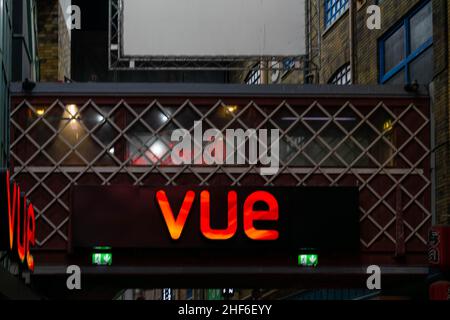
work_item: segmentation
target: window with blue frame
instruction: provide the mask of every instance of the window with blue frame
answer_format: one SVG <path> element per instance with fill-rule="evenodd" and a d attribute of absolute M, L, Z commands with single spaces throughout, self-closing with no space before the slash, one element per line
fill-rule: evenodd
<path fill-rule="evenodd" d="M 342 15 L 348 7 L 350 1 L 346 0 L 325 0 L 325 27 L 328 27 Z"/>
<path fill-rule="evenodd" d="M 397 25 L 379 40 L 380 76 L 380 83 L 385 84 L 408 84 L 416 81 L 420 84 L 429 84 L 433 77 L 433 29 L 432 2 L 429 0 L 423 3 L 409 14 Z"/>

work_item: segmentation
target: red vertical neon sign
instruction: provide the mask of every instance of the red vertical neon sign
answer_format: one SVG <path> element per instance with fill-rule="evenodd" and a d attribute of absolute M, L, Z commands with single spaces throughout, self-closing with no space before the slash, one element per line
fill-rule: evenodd
<path fill-rule="evenodd" d="M 21 262 L 24 262 L 26 253 L 26 249 L 27 245 L 26 246 L 27 236 L 27 210 L 27 198 L 23 196 L 23 210 L 18 210 L 16 229 L 17 239 L 17 249 L 19 258 Z M 20 202 L 20 195 L 17 200 L 19 204 Z M 21 224 L 22 221 L 22 226 Z"/>
<path fill-rule="evenodd" d="M 16 203 L 18 203 L 18 201 L 16 201 L 17 195 L 18 193 L 20 196 L 20 188 L 15 184 L 17 183 L 13 183 L 13 197 L 11 200 L 10 184 L 10 180 L 9 171 L 7 171 L 6 174 L 6 184 L 7 196 L 8 214 L 9 228 L 10 246 L 10 250 L 14 249 L 13 248 L 14 234 L 14 225 L 16 214 L 16 209 L 20 211 L 20 208 L 16 208 Z"/>
<path fill-rule="evenodd" d="M 35 244 L 35 215 L 33 205 L 27 203 L 27 198 L 23 197 L 23 209 L 21 206 L 20 187 L 14 182 L 11 184 L 9 171 L 6 171 L 4 184 L 6 184 L 6 196 L 8 220 L 9 243 L 9 247 L 12 252 L 17 247 L 17 254 L 20 261 L 27 264 L 29 270 L 34 271 L 34 261 L 33 257 L 30 253 L 31 246 Z M 11 196 L 11 188 L 13 189 Z"/>
<path fill-rule="evenodd" d="M 27 215 L 27 223 L 26 227 L 27 241 L 27 246 L 26 250 L 27 254 L 27 262 L 28 268 L 32 271 L 34 271 L 34 261 L 33 257 L 30 252 L 31 246 L 35 246 L 35 215 L 34 208 L 31 204 L 28 206 Z"/>

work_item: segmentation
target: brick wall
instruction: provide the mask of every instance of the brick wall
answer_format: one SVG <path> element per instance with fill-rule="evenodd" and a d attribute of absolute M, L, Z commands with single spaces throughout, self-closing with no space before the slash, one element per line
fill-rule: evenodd
<path fill-rule="evenodd" d="M 326 84 L 339 68 L 350 62 L 349 19 L 349 9 L 330 26 L 325 27 L 324 10 L 324 0 L 312 0 L 310 9 L 311 21 L 311 26 L 308 31 L 309 31 L 311 42 L 309 56 L 312 63 L 311 70 L 317 72 L 314 83 Z M 354 13 L 355 17 L 354 30 L 354 77 L 353 82 L 359 84 L 378 84 L 378 39 L 421 0 L 410 0 L 406 1 L 392 0 L 386 0 L 381 3 L 382 16 L 382 29 L 373 31 L 366 28 L 367 13 L 366 12 L 367 6 L 376 3 L 376 0 L 368 0 L 358 9 L 354 0 Z M 288 78 L 283 83 L 293 83 L 296 79 Z M 296 78 L 298 83 L 303 78 Z"/>
<path fill-rule="evenodd" d="M 309 54 L 311 63 L 309 73 L 314 75 L 312 83 L 326 84 L 339 68 L 350 61 L 349 31 L 349 9 L 345 12 L 335 21 L 328 27 L 325 24 L 325 15 L 324 0 L 312 0 L 310 10 L 310 26 L 308 30 L 310 37 L 310 50 Z"/>
<path fill-rule="evenodd" d="M 41 81 L 45 82 L 56 81 L 63 81 L 65 76 L 70 77 L 70 41 L 67 29 L 64 20 L 62 11 L 58 0 L 38 0 L 38 35 L 39 45 L 40 69 Z"/>
<path fill-rule="evenodd" d="M 368 5 L 376 3 L 376 0 L 370 0 L 356 13 L 355 34 L 355 59 L 354 63 L 355 73 L 355 78 L 354 82 L 360 84 L 377 84 L 379 76 L 378 59 L 378 39 L 383 35 L 391 28 L 417 4 L 421 0 L 410 0 L 406 1 L 390 0 L 383 1 L 381 5 L 382 26 L 382 30 L 370 30 L 366 27 L 367 15 L 366 10 Z"/>
<path fill-rule="evenodd" d="M 40 61 L 40 71 L 41 81 L 47 82 L 48 81 L 58 81 L 58 33 L 58 7 L 59 5 L 57 0 L 40 0 L 37 2 L 38 6 L 38 46 Z"/>
<path fill-rule="evenodd" d="M 349 33 L 349 12 L 347 11 L 327 29 L 325 31 L 324 18 L 320 17 L 323 33 L 322 32 L 320 71 L 320 83 L 327 84 L 335 72 L 345 64 L 349 62 L 350 58 Z"/>
<path fill-rule="evenodd" d="M 433 39 L 434 61 L 434 71 L 435 77 L 431 89 L 433 104 L 433 111 L 435 122 L 435 143 L 436 147 L 435 159 L 436 169 L 435 173 L 436 223 L 441 224 L 449 224 L 450 200 L 450 190 L 449 186 L 450 180 L 449 164 L 450 158 L 449 142 L 450 138 L 449 129 L 449 101 L 450 75 L 448 71 L 448 65 L 450 61 L 448 50 L 450 40 L 447 33 L 449 27 L 450 9 L 446 0 L 432 0 L 433 6 L 433 16 L 434 32 Z M 372 31 L 366 28 L 366 11 L 364 6 L 357 14 L 356 21 L 356 34 L 355 82 L 361 84 L 378 84 L 379 72 L 378 39 L 391 28 L 416 5 L 421 1 L 419 0 L 402 1 L 394 0 L 386 0 L 381 4 L 382 22 L 382 29 Z M 366 6 L 376 1 L 367 1 Z"/>
<path fill-rule="evenodd" d="M 450 224 L 450 219 L 449 214 L 450 210 L 449 165 L 450 158 L 449 143 L 450 136 L 449 131 L 449 99 L 450 77 L 448 69 L 448 64 L 450 61 L 448 49 L 450 45 L 450 41 L 447 31 L 449 27 L 450 8 L 446 0 L 433 0 L 433 7 L 434 13 L 433 17 L 434 29 L 433 39 L 434 57 L 434 72 L 435 76 L 432 87 L 433 99 L 433 110 L 435 121 L 435 127 L 436 151 L 435 155 L 436 169 L 435 175 L 436 177 L 435 189 L 436 199 L 436 224 Z"/>
<path fill-rule="evenodd" d="M 64 80 L 64 77 L 71 78 L 71 43 L 69 31 L 67 27 L 63 12 L 66 8 L 59 6 L 58 23 L 59 30 L 58 47 L 58 53 L 59 57 L 58 64 L 58 80 Z"/>

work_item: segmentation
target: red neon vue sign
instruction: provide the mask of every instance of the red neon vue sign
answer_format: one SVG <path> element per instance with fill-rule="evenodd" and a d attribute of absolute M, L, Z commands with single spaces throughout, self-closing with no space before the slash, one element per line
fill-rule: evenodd
<path fill-rule="evenodd" d="M 16 183 L 11 181 L 9 171 L 0 171 L 0 249 L 9 251 L 13 254 L 12 258 L 17 258 L 20 262 L 27 266 L 28 270 L 34 271 L 34 259 L 30 252 L 31 247 L 35 245 L 35 214 L 33 206 L 26 197 L 21 194 L 20 186 Z"/>
<path fill-rule="evenodd" d="M 319 248 L 336 250 L 344 248 L 359 248 L 359 233 L 358 192 L 357 188 L 252 187 L 183 187 L 172 186 L 156 187 L 116 185 L 112 186 L 79 186 L 73 186 L 71 198 L 70 243 L 72 248 L 90 248 L 103 245 L 115 248 L 169 249 L 228 249 L 239 250 L 252 248 L 259 249 L 282 249 Z"/>
<path fill-rule="evenodd" d="M 279 216 L 279 208 L 277 200 L 271 193 L 264 191 L 255 191 L 246 198 L 243 207 L 243 224 L 245 233 L 249 239 L 260 241 L 263 240 L 269 241 L 278 239 L 280 233 L 276 230 L 259 230 L 255 228 L 254 222 L 258 220 L 268 220 L 277 221 Z M 223 229 L 215 229 L 211 227 L 211 207 L 210 192 L 205 190 L 200 193 L 200 226 L 201 232 L 205 238 L 212 240 L 227 240 L 231 238 L 236 234 L 238 223 L 237 218 L 238 216 L 237 191 L 228 191 L 228 214 L 227 227 Z M 156 198 L 171 237 L 174 240 L 178 240 L 181 235 L 187 219 L 190 212 L 196 195 L 194 191 L 188 190 L 185 195 L 184 199 L 176 219 L 173 212 L 165 190 L 158 190 L 156 193 Z M 255 204 L 258 202 L 262 203 L 268 207 L 264 210 L 255 210 Z"/>

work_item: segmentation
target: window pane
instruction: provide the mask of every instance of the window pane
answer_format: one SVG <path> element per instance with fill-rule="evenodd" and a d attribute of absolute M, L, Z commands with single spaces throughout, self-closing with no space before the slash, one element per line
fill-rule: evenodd
<path fill-rule="evenodd" d="M 386 84 L 393 85 L 401 85 L 405 84 L 405 73 L 404 69 L 402 70 L 396 74 L 390 79 L 386 82 Z"/>
<path fill-rule="evenodd" d="M 330 80 L 329 83 L 337 85 L 348 85 L 352 83 L 351 74 L 351 69 L 350 64 L 347 64 L 339 69 L 335 74 Z"/>
<path fill-rule="evenodd" d="M 419 84 L 429 84 L 433 77 L 433 48 L 429 48 L 428 50 L 423 53 L 410 64 L 410 71 L 411 81 L 417 80 Z"/>
<path fill-rule="evenodd" d="M 348 7 L 348 0 L 325 0 L 325 6 L 326 28 L 330 25 L 341 16 Z"/>
<path fill-rule="evenodd" d="M 131 158 L 131 164 L 135 166 L 146 166 L 155 164 L 164 165 L 171 165 L 172 163 L 170 156 L 170 148 L 169 144 L 170 140 L 170 136 L 169 132 L 161 132 L 159 137 L 151 133 L 133 129 L 130 135 L 132 140 L 128 142 L 128 157 Z"/>
<path fill-rule="evenodd" d="M 257 65 L 256 69 L 251 71 L 248 75 L 245 82 L 249 85 L 261 84 L 262 82 L 262 73 L 259 65 L 258 67 Z"/>
<path fill-rule="evenodd" d="M 385 41 L 385 72 L 389 71 L 396 66 L 405 58 L 404 37 L 405 33 L 404 31 L 404 27 L 399 28 L 392 36 Z"/>
<path fill-rule="evenodd" d="M 416 50 L 429 39 L 432 37 L 432 5 L 431 0 L 427 5 L 418 12 L 415 16 L 411 18 L 410 22 L 411 34 L 411 52 Z"/>

